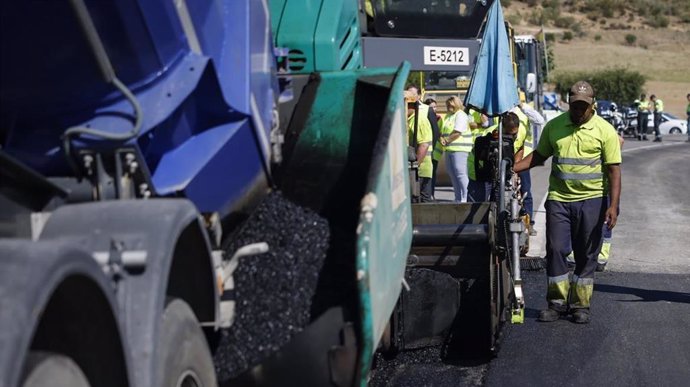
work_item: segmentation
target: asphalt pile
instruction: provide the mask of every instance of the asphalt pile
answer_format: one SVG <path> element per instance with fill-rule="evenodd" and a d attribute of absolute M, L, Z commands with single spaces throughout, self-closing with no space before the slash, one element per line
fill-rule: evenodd
<path fill-rule="evenodd" d="M 320 272 L 324 263 L 329 246 L 330 233 L 328 222 L 313 211 L 292 203 L 277 191 L 269 195 L 234 235 L 231 243 L 225 250 L 230 257 L 238 248 L 248 244 L 265 241 L 269 246 L 269 252 L 257 256 L 241 258 L 238 267 L 233 275 L 235 283 L 236 316 L 233 326 L 221 332 L 219 345 L 214 356 L 217 374 L 220 382 L 236 377 L 275 353 L 310 322 L 312 303 L 316 290 Z"/>
<path fill-rule="evenodd" d="M 401 352 L 393 359 L 386 359 L 379 353 L 375 354 L 374 365 L 369 382 L 369 387 L 445 387 L 474 386 L 478 387 L 484 385 L 488 364 L 470 365 L 461 365 L 447 362 L 443 360 L 441 346 L 436 346 L 414 350 Z"/>

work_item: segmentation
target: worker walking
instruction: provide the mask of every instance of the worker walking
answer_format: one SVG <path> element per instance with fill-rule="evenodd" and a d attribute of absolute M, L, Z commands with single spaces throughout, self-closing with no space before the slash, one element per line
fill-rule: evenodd
<path fill-rule="evenodd" d="M 443 147 L 446 163 L 453 187 L 455 200 L 457 202 L 467 202 L 468 185 L 469 179 L 468 180 L 467 162 L 468 156 L 472 149 L 472 133 L 469 127 L 468 115 L 463 111 L 464 107 L 458 96 L 453 96 L 446 100 L 447 113 L 446 117 L 442 120 L 440 143 Z"/>
<path fill-rule="evenodd" d="M 547 159 L 553 156 L 548 195 L 546 203 L 547 294 L 548 308 L 540 312 L 539 320 L 545 322 L 557 321 L 561 315 L 572 313 L 573 322 L 587 324 L 590 320 L 590 307 L 597 261 L 603 240 L 602 228 L 604 223 L 612 230 L 617 222 L 621 185 L 621 152 L 617 132 L 607 121 L 595 114 L 593 109 L 594 91 L 587 82 L 579 81 L 572 86 L 569 93 L 570 110 L 546 124 L 536 150 L 514 166 L 516 173 L 540 165 Z M 572 248 L 577 265 L 570 279 L 566 256 Z"/>
<path fill-rule="evenodd" d="M 660 131 L 660 127 L 661 119 L 664 108 L 663 101 L 659 98 L 657 98 L 654 94 L 650 96 L 651 105 L 653 109 L 653 120 L 655 137 L 654 142 L 662 142 L 662 137 Z"/>
<path fill-rule="evenodd" d="M 417 198 L 412 198 L 414 202 L 432 202 L 432 192 L 431 181 L 433 169 L 432 162 L 432 155 L 433 151 L 432 142 L 433 138 L 431 125 L 425 110 L 420 109 L 420 104 L 415 95 L 409 91 L 405 91 L 405 98 L 407 102 L 407 108 L 408 144 L 415 147 L 415 153 L 418 166 L 418 178 L 420 186 L 420 196 Z M 415 114 L 416 110 L 419 113 Z"/>
<path fill-rule="evenodd" d="M 649 103 L 646 99 L 646 94 L 641 94 L 637 108 L 638 112 L 637 122 L 638 124 L 638 140 L 648 140 L 647 137 L 649 109 Z"/>

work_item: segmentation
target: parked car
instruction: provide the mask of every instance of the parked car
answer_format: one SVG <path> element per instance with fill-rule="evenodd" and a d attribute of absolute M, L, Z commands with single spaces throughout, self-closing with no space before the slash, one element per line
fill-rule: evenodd
<path fill-rule="evenodd" d="M 662 112 L 661 122 L 659 127 L 661 135 L 674 134 L 685 134 L 688 132 L 687 123 L 685 119 L 681 119 L 670 113 Z M 648 134 L 652 134 L 654 126 L 653 118 L 653 114 L 648 114 Z M 629 128 L 635 128 L 637 125 L 637 118 L 634 119 L 629 122 Z"/>

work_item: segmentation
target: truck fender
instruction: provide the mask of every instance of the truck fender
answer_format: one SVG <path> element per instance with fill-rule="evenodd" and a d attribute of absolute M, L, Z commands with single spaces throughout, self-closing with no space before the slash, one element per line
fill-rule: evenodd
<path fill-rule="evenodd" d="M 157 344 L 160 319 L 168 297 L 179 298 L 188 303 L 200 322 L 214 322 L 217 316 L 218 294 L 209 239 L 203 225 L 203 220 L 193 204 L 185 199 L 154 199 L 150 200 L 126 200 L 86 203 L 61 207 L 52 214 L 40 236 L 40 240 L 70 239 L 105 264 L 105 270 L 117 274 L 114 278 L 121 319 L 132 351 L 134 385 L 142 387 L 159 385 L 156 379 Z M 107 262 L 113 260 L 113 254 L 119 256 L 125 264 L 124 270 L 107 266 Z M 133 268 L 128 269 L 124 258 L 128 255 L 139 257 Z"/>
<path fill-rule="evenodd" d="M 65 241 L 34 242 L 27 240 L 0 240 L 0 341 L 0 387 L 19 386 L 25 361 L 31 350 L 56 352 L 69 357 L 76 363 L 94 386 L 129 386 L 131 379 L 128 366 L 132 363 L 128 355 L 129 351 L 116 316 L 117 300 L 110 284 L 99 266 L 88 253 Z"/>

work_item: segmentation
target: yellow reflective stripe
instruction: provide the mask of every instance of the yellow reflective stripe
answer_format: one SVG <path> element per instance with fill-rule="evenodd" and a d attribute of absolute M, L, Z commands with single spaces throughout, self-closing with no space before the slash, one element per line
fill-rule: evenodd
<path fill-rule="evenodd" d="M 609 260 L 611 245 L 610 240 L 609 238 L 607 243 L 607 239 L 605 239 L 600 252 L 597 259 L 599 263 L 605 263 Z"/>
<path fill-rule="evenodd" d="M 471 152 L 473 148 L 471 144 L 453 144 L 445 147 L 445 151 L 448 152 L 461 152 L 459 151 L 466 152 Z"/>

